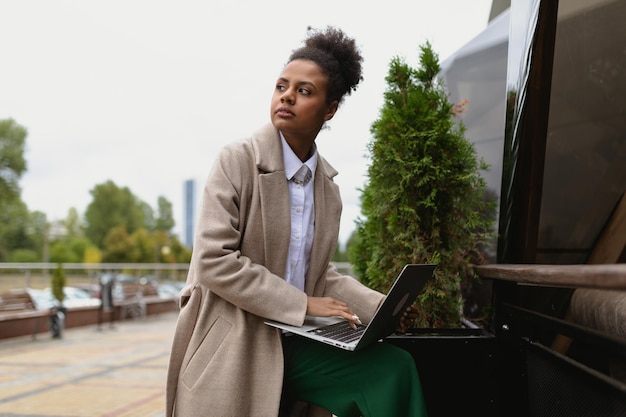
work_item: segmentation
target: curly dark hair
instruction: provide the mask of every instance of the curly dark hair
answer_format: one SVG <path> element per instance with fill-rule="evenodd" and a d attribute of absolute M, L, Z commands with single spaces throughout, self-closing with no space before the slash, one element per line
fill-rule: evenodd
<path fill-rule="evenodd" d="M 362 73 L 362 63 L 363 59 L 354 39 L 347 36 L 342 30 L 329 26 L 323 31 L 307 28 L 308 35 L 304 42 L 304 46 L 294 51 L 289 58 L 288 62 L 299 59 L 312 61 L 321 67 L 328 79 L 327 103 L 336 100 L 341 103 L 345 95 L 350 95 L 358 86 L 359 82 L 363 80 Z"/>

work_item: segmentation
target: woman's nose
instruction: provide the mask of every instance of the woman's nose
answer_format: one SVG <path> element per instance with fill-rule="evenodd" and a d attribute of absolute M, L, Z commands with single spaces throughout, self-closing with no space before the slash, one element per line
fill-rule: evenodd
<path fill-rule="evenodd" d="M 286 89 L 288 90 L 285 90 L 281 97 L 281 103 L 285 103 L 292 104 L 294 103 L 294 97 L 290 89 Z"/>

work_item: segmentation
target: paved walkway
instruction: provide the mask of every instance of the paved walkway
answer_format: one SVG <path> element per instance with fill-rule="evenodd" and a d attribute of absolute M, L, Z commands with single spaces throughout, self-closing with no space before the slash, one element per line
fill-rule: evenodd
<path fill-rule="evenodd" d="M 49 334 L 40 334 L 35 341 L 28 337 L 0 340 L 0 417 L 164 417 L 165 380 L 170 349 L 177 313 L 167 313 L 156 316 L 149 316 L 145 319 L 117 322 L 112 329 L 105 325 L 100 332 L 95 326 L 66 329 L 62 339 L 52 339 Z"/>

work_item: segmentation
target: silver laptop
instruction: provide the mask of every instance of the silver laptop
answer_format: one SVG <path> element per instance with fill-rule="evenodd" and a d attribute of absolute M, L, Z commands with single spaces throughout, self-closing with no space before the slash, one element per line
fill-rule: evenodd
<path fill-rule="evenodd" d="M 344 318 L 336 317 L 318 317 L 306 316 L 303 326 L 297 327 L 274 321 L 264 321 L 268 325 L 273 326 L 297 335 L 305 337 L 351 351 L 356 351 L 391 334 L 397 328 L 401 315 L 417 297 L 433 274 L 436 264 L 407 264 L 402 270 L 389 291 L 386 298 L 377 311 L 368 325 L 358 325 L 355 331 Z"/>

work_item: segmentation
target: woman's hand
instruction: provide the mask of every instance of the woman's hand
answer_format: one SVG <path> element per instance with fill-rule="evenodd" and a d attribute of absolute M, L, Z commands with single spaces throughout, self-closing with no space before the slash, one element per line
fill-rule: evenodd
<path fill-rule="evenodd" d="M 337 316 L 342 317 L 349 321 L 352 327 L 355 328 L 355 324 L 362 324 L 357 315 L 349 308 L 347 304 L 329 297 L 308 297 L 307 308 L 306 314 L 311 316 L 322 317 L 326 317 Z"/>

